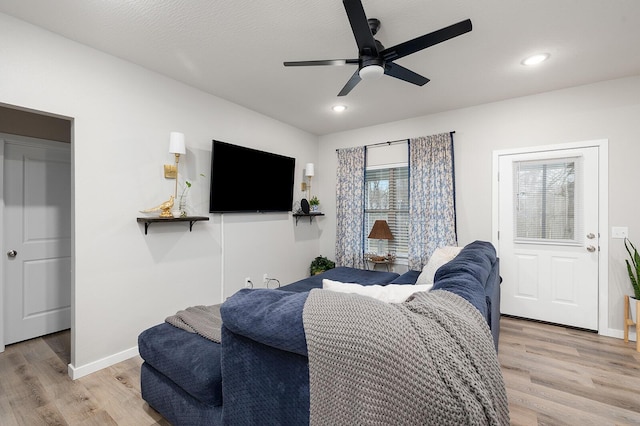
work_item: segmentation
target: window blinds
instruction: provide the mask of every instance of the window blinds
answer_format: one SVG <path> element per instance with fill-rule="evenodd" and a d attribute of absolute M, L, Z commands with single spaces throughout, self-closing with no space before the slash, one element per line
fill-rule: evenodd
<path fill-rule="evenodd" d="M 582 235 L 582 220 L 580 216 L 582 201 L 580 187 L 582 170 L 580 157 L 563 158 L 540 161 L 522 161 L 513 163 L 514 181 L 514 202 L 515 240 L 523 242 L 534 242 L 542 240 L 570 243 L 580 243 L 578 236 Z"/>
<path fill-rule="evenodd" d="M 365 236 L 369 234 L 375 220 L 386 220 L 394 237 L 393 240 L 383 241 L 382 248 L 388 253 L 394 253 L 399 257 L 406 257 L 408 244 L 409 202 L 409 180 L 408 167 L 404 165 L 399 167 L 381 168 L 367 168 L 365 175 Z M 368 253 L 377 253 L 379 241 L 366 238 L 364 250 Z"/>

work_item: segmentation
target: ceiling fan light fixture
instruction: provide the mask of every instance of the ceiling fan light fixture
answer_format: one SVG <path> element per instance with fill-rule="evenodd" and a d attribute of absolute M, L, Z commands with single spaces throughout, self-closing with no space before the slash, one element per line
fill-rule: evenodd
<path fill-rule="evenodd" d="M 347 106 L 345 105 L 335 105 L 331 108 L 333 112 L 339 113 L 344 112 L 347 108 Z"/>
<path fill-rule="evenodd" d="M 384 68 L 379 65 L 370 65 L 364 67 L 359 70 L 359 75 L 362 80 L 374 80 L 380 78 L 384 73 Z"/>
<path fill-rule="evenodd" d="M 537 65 L 543 62 L 549 58 L 550 54 L 546 53 L 543 53 L 539 54 L 533 55 L 522 60 L 521 64 L 525 66 L 532 66 Z"/>

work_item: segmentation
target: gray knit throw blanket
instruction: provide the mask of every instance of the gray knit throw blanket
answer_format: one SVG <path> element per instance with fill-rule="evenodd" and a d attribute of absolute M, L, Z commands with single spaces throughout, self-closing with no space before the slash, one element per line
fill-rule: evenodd
<path fill-rule="evenodd" d="M 450 292 L 441 290 L 417 293 L 402 304 L 389 304 L 364 296 L 313 289 L 302 310 L 308 349 L 310 384 L 310 425 L 509 425 L 509 414 L 505 387 L 490 331 L 482 315 L 466 300 Z"/>
<path fill-rule="evenodd" d="M 221 328 L 222 322 L 220 314 L 220 304 L 207 306 L 201 305 L 186 308 L 185 310 L 178 311 L 175 315 L 167 317 L 165 321 L 174 326 L 193 333 L 196 333 L 208 339 L 218 343 L 221 343 Z"/>

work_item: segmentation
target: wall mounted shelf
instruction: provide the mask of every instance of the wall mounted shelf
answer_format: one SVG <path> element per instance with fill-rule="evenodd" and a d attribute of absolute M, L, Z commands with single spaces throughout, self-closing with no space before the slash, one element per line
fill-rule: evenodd
<path fill-rule="evenodd" d="M 324 214 L 319 212 L 312 212 L 308 213 L 294 213 L 293 216 L 296 220 L 296 227 L 298 223 L 298 220 L 302 217 L 309 217 L 309 222 L 311 223 L 314 217 L 320 216 L 324 216 Z"/>
<path fill-rule="evenodd" d="M 163 223 L 186 222 L 190 222 L 189 231 L 191 232 L 194 223 L 198 221 L 208 221 L 210 217 L 200 216 L 188 216 L 186 217 L 170 218 L 148 217 L 138 217 L 137 220 L 138 223 L 144 223 L 145 229 L 145 236 L 148 232 L 148 228 L 151 223 Z"/>

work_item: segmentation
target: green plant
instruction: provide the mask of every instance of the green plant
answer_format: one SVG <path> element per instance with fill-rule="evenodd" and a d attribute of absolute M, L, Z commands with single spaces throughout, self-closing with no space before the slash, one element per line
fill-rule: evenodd
<path fill-rule="evenodd" d="M 323 256 L 318 256 L 311 262 L 310 267 L 310 274 L 315 275 L 324 271 L 335 268 L 335 262 L 334 262 Z"/>
<path fill-rule="evenodd" d="M 309 200 L 309 204 L 312 206 L 315 205 L 319 205 L 320 203 L 318 198 L 316 197 L 318 196 L 314 196 Z"/>
<path fill-rule="evenodd" d="M 625 261 L 627 266 L 627 270 L 629 275 L 636 299 L 640 300 L 640 256 L 634 245 L 625 237 L 624 244 L 630 258 L 631 262 L 627 258 Z M 633 253 L 632 255 L 631 249 L 633 249 Z"/>

